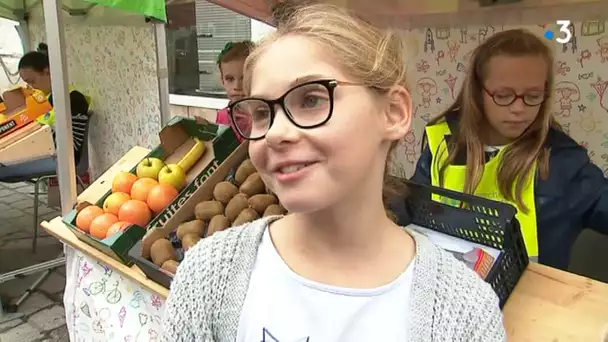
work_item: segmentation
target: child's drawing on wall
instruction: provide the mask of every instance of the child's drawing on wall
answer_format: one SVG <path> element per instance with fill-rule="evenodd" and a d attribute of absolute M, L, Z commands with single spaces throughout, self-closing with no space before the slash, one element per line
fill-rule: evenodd
<path fill-rule="evenodd" d="M 456 62 L 456 58 L 458 54 L 460 47 L 460 43 L 459 45 L 456 41 L 450 40 L 449 39 L 447 43 L 448 47 L 448 53 L 451 62 Z"/>
<path fill-rule="evenodd" d="M 596 40 L 599 49 L 596 53 L 600 55 L 600 62 L 603 63 L 607 63 L 608 61 L 608 35 L 604 35 Z"/>
<path fill-rule="evenodd" d="M 556 84 L 555 88 L 556 98 L 559 103 L 559 108 L 560 112 L 554 114 L 558 116 L 568 117 L 571 115 L 572 107 L 572 103 L 580 101 L 580 91 L 577 85 L 571 82 L 567 81 L 561 81 Z"/>
<path fill-rule="evenodd" d="M 431 104 L 431 97 L 437 94 L 437 85 L 435 81 L 431 78 L 427 77 L 422 77 L 424 78 L 419 79 L 416 85 L 417 89 L 421 96 L 422 104 L 423 108 L 429 108 Z"/>
<path fill-rule="evenodd" d="M 593 115 L 593 113 L 581 113 L 580 122 L 579 122 L 581 130 L 586 133 L 591 133 L 595 131 L 597 127 L 601 122 L 597 120 L 596 119 Z"/>
<path fill-rule="evenodd" d="M 608 112 L 608 81 L 603 81 L 599 76 L 597 80 L 595 83 L 591 84 L 592 87 L 596 92 L 600 99 L 599 103 L 602 108 Z"/>
<path fill-rule="evenodd" d="M 405 135 L 404 140 L 404 145 L 405 149 L 406 159 L 409 163 L 413 165 L 415 164 L 417 160 L 416 145 L 416 137 L 413 129 L 412 129 Z"/>

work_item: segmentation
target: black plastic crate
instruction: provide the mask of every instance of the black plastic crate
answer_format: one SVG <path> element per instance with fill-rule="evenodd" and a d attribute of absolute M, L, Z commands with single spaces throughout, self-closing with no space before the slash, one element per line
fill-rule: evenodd
<path fill-rule="evenodd" d="M 427 185 L 420 184 L 409 181 L 404 181 L 407 187 L 408 195 L 405 202 L 412 223 L 417 225 L 472 242 L 501 250 L 500 254 L 484 281 L 490 283 L 500 300 L 500 307 L 503 307 L 527 266 L 529 260 L 518 221 L 515 217 L 517 211 L 512 205 Z M 457 206 L 449 205 L 432 200 L 432 195 L 438 195 L 460 204 Z"/>

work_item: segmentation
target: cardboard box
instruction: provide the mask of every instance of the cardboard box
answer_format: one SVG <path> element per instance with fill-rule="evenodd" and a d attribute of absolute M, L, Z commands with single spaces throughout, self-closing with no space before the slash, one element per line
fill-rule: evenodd
<path fill-rule="evenodd" d="M 39 117 L 48 113 L 53 109 L 47 98 L 42 92 L 28 88 L 19 87 L 4 93 L 6 112 L 0 113 L 4 116 L 0 126 L 0 138 L 10 134 L 27 125 L 35 120 Z M 6 102 L 7 98 L 10 101 Z"/>
<path fill-rule="evenodd" d="M 118 233 L 107 239 L 99 240 L 83 232 L 75 226 L 75 220 L 78 212 L 78 208 L 62 219 L 78 238 L 123 263 L 131 266 L 133 262 L 127 254 L 131 247 L 145 235 L 148 230 L 152 231 L 167 226 L 176 226 L 180 221 L 179 217 L 175 217 L 181 208 L 188 206 L 192 202 L 191 197 L 203 184 L 233 152 L 239 145 L 233 130 L 227 126 L 212 124 L 198 124 L 193 120 L 176 116 L 168 125 L 161 130 L 160 135 L 161 144 L 153 150 L 146 157 L 154 157 L 164 160 L 166 164 L 176 163 L 188 152 L 195 143 L 193 137 L 204 141 L 206 146 L 205 153 L 187 174 L 187 185 L 173 202 L 159 214 L 145 227 L 133 225 L 124 232 Z M 101 206 L 111 191 L 109 191 L 98 200 L 96 205 Z M 130 172 L 135 174 L 135 167 Z"/>
<path fill-rule="evenodd" d="M 51 127 L 46 125 L 41 125 L 36 122 L 32 122 L 10 134 L 0 138 L 0 163 L 3 165 L 11 165 L 23 163 L 28 161 L 51 157 L 55 157 L 55 145 L 53 137 L 53 132 Z"/>
<path fill-rule="evenodd" d="M 247 152 L 248 144 L 244 143 L 238 147 L 235 151 L 218 166 L 215 171 L 207 177 L 205 182 L 188 198 L 178 210 L 176 210 L 167 224 L 161 226 L 157 226 L 147 232 L 143 239 L 134 245 L 129 254 L 140 269 L 145 273 L 147 277 L 168 288 L 173 278 L 173 275 L 161 269 L 149 260 L 150 256 L 148 252 L 152 244 L 159 239 L 168 237 L 181 223 L 191 220 L 194 216 L 194 208 L 198 203 L 213 199 L 213 190 L 216 184 L 230 178 L 239 166 L 247 157 Z"/>

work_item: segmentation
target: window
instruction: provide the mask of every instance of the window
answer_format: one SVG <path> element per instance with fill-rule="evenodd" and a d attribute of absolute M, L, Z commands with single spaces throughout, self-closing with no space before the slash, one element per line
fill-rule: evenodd
<path fill-rule="evenodd" d="M 167 6 L 168 21 L 167 30 L 168 57 L 170 78 L 170 90 L 171 94 L 223 98 L 227 97 L 220 83 L 220 77 L 216 62 L 219 54 L 226 43 L 230 41 L 258 40 L 275 29 L 267 25 L 204 0 L 196 0 L 195 2 L 183 3 Z"/>

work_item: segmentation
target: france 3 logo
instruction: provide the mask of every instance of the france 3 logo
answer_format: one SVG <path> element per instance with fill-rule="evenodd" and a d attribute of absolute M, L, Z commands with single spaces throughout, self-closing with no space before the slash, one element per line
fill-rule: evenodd
<path fill-rule="evenodd" d="M 557 20 L 556 23 L 558 27 L 560 35 L 558 36 L 551 30 L 547 30 L 544 34 L 545 38 L 550 40 L 554 40 L 558 43 L 563 44 L 568 44 L 573 37 L 573 25 L 570 20 Z"/>

